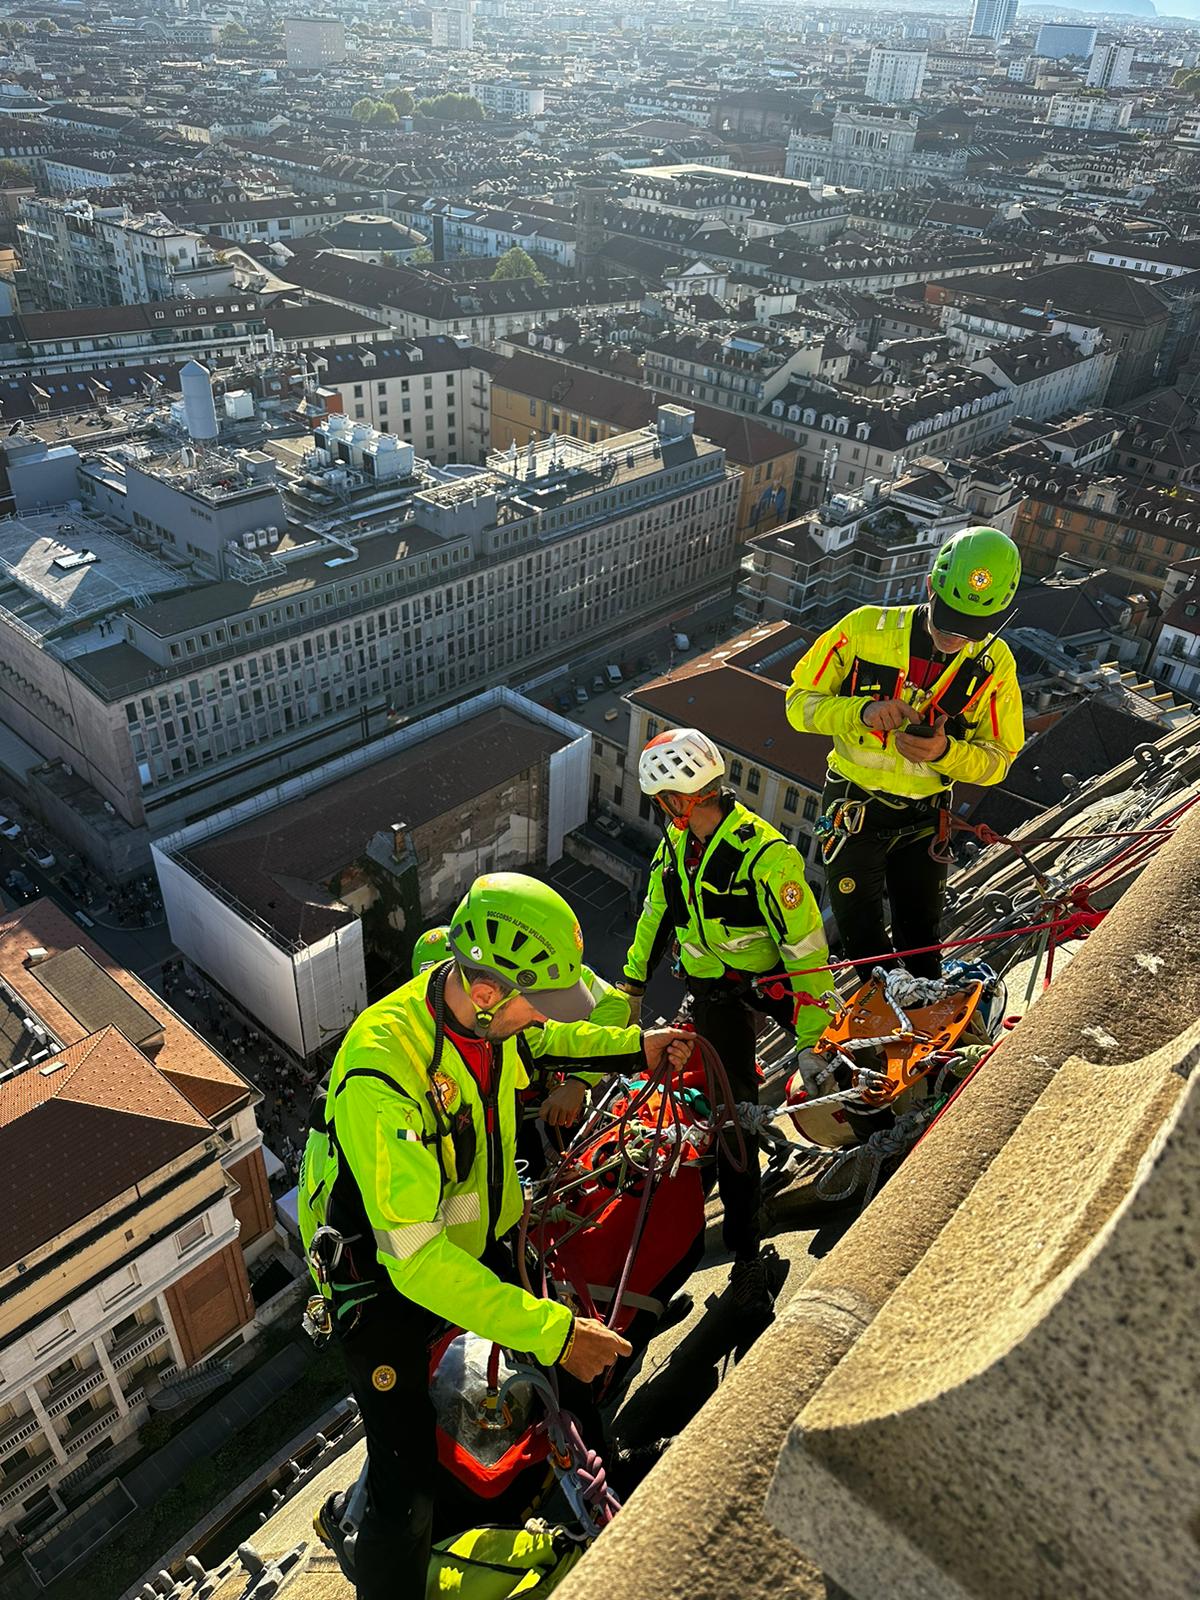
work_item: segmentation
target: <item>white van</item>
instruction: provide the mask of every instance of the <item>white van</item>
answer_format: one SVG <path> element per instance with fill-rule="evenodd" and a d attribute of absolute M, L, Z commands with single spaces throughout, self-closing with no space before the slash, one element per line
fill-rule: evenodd
<path fill-rule="evenodd" d="M 680 632 L 674 633 L 674 648 L 678 651 L 687 651 L 690 647 L 690 640 L 687 634 Z"/>
<path fill-rule="evenodd" d="M 605 668 L 605 676 L 610 687 L 616 687 L 620 685 L 622 681 L 622 675 L 619 667 L 615 664 L 608 664 Z"/>

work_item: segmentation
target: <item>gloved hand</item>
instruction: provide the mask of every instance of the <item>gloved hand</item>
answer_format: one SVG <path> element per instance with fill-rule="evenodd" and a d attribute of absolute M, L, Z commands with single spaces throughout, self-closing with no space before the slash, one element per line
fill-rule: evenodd
<path fill-rule="evenodd" d="M 802 1090 L 809 1100 L 816 1099 L 833 1091 L 836 1087 L 834 1069 L 830 1062 L 810 1048 L 799 1049 L 789 1084 L 793 1091 L 788 1098 L 799 1099 L 797 1091 Z"/>
<path fill-rule="evenodd" d="M 641 1001 L 645 993 L 645 984 L 623 976 L 614 986 L 616 990 L 629 996 L 632 1001 L 637 1002 Z"/>

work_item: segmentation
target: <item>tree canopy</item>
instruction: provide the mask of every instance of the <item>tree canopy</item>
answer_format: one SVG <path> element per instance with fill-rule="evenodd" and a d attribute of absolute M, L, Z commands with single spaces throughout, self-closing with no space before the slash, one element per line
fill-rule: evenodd
<path fill-rule="evenodd" d="M 546 283 L 546 278 L 533 259 L 522 247 L 514 245 L 499 258 L 495 269 L 491 276 L 491 281 L 531 278 L 538 283 Z"/>
<path fill-rule="evenodd" d="M 432 120 L 449 121 L 484 121 L 484 108 L 474 96 L 458 93 L 448 93 L 419 101 L 416 106 L 417 114 Z"/>

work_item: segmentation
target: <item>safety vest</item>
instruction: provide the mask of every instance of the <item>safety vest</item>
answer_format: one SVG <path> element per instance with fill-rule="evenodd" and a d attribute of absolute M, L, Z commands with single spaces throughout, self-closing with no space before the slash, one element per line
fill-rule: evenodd
<path fill-rule="evenodd" d="M 691 841 L 690 831 L 668 826 L 653 859 L 645 901 L 625 963 L 625 976 L 643 984 L 672 936 L 678 940 L 681 964 L 689 975 L 700 978 L 718 978 L 730 971 L 754 974 L 821 966 L 829 957 L 821 915 L 805 879 L 803 858 L 778 830 L 726 794 L 724 819 L 707 841 L 694 877 L 685 862 Z M 791 979 L 793 993 L 803 1001 L 797 1015 L 797 1037 L 803 1045 L 818 1037 L 829 1017 L 821 1007 L 807 1003 L 830 987 L 828 973 L 818 971 Z"/>
<path fill-rule="evenodd" d="M 299 1221 L 306 1252 L 319 1228 L 327 1225 L 348 1242 L 335 1267 L 324 1273 L 309 1259 L 317 1287 L 330 1303 L 335 1325 L 345 1331 L 364 1302 L 389 1287 L 457 1326 L 550 1363 L 560 1354 L 571 1321 L 568 1308 L 535 1298 L 500 1280 L 478 1260 L 491 1240 L 506 1234 L 524 1209 L 515 1159 L 518 1091 L 529 1084 L 528 1059 L 564 1064 L 604 1056 L 618 1072 L 644 1068 L 640 1029 L 550 1023 L 493 1045 L 493 1077 L 486 1098 L 451 1042 L 440 1039 L 426 995 L 435 1000 L 450 968 L 444 963 L 417 976 L 360 1015 L 348 1031 L 314 1110 L 299 1181 Z"/>
<path fill-rule="evenodd" d="M 821 635 L 795 667 L 786 699 L 787 720 L 799 731 L 833 736 L 830 769 L 865 790 L 916 799 L 938 795 L 956 781 L 985 786 L 1002 781 L 1024 742 L 1023 710 L 1014 659 L 1004 641 L 972 641 L 950 661 L 935 683 L 920 691 L 907 682 L 912 625 L 917 605 L 892 607 L 861 606 Z M 893 736 L 868 729 L 861 712 L 872 700 L 899 698 L 919 708 L 926 723 L 945 713 L 949 745 L 936 762 L 911 762 L 897 752 Z"/>

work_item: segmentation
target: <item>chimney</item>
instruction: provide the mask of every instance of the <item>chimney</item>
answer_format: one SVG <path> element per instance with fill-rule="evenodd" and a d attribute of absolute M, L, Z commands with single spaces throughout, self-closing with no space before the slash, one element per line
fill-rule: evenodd
<path fill-rule="evenodd" d="M 391 825 L 393 859 L 399 862 L 403 860 L 407 852 L 408 826 L 405 822 L 398 822 Z"/>

